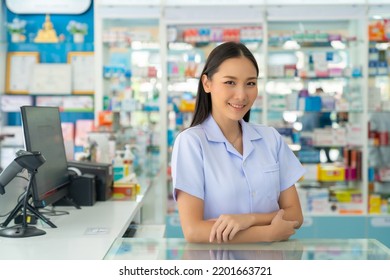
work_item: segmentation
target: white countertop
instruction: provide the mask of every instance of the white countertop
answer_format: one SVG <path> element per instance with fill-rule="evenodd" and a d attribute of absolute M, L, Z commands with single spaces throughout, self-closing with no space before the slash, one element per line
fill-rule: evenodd
<path fill-rule="evenodd" d="M 98 201 L 92 206 L 83 206 L 80 210 L 70 206 L 62 207 L 54 207 L 57 212 L 65 211 L 70 214 L 52 216 L 44 215 L 58 227 L 52 228 L 39 218 L 36 227 L 44 230 L 47 234 L 39 236 L 19 238 L 0 237 L 0 260 L 44 260 L 48 259 L 61 260 L 99 260 L 103 259 L 116 239 L 122 237 L 124 233 L 143 205 L 146 196 L 152 186 L 152 180 L 141 180 L 141 193 L 137 196 L 135 200 L 118 200 Z"/>
<path fill-rule="evenodd" d="M 123 235 L 123 234 L 139 209 L 141 204 L 134 201 L 106 201 L 102 202 L 97 202 L 94 206 L 88 207 L 83 207 L 79 210 L 71 207 L 59 207 L 55 209 L 68 211 L 69 215 L 50 217 L 50 219 L 58 228 L 52 228 L 39 219 L 37 227 L 46 231 L 45 235 L 23 238 L 14 238 L 0 237 L 0 259 L 103 259 L 115 239 Z"/>

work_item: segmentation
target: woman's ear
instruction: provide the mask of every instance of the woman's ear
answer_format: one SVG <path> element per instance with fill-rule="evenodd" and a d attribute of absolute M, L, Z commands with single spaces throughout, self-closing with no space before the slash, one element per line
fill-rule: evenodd
<path fill-rule="evenodd" d="M 206 93 L 210 93 L 211 89 L 210 91 L 210 82 L 206 74 L 203 74 L 202 77 L 202 82 L 204 90 Z"/>

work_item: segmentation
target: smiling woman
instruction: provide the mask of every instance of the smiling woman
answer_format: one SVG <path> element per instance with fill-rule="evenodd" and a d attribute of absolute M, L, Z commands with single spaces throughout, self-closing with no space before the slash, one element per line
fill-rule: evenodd
<path fill-rule="evenodd" d="M 250 109 L 258 95 L 257 80 L 259 70 L 255 58 L 244 44 L 232 42 L 227 42 L 215 48 L 210 54 L 203 69 L 199 83 L 194 117 L 190 128 L 180 133 L 176 139 L 172 154 L 173 195 L 177 202 L 182 229 L 186 240 L 190 242 L 228 242 L 234 243 L 272 241 L 287 240 L 304 221 L 299 200 L 294 184 L 304 173 L 304 169 L 277 131 L 273 128 L 249 123 Z"/>

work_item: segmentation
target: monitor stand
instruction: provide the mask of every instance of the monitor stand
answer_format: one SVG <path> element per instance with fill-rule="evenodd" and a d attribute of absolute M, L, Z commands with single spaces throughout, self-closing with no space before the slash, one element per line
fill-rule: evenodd
<path fill-rule="evenodd" d="M 23 221 L 21 225 L 17 225 L 7 228 L 0 230 L 0 236 L 4 237 L 17 238 L 36 236 L 42 235 L 46 234 L 46 232 L 33 226 L 28 225 L 26 219 L 27 214 L 27 210 L 28 210 L 37 217 L 41 219 L 54 229 L 57 226 L 54 224 L 40 213 L 39 211 L 28 202 L 30 195 L 31 187 L 33 179 L 37 170 L 29 170 L 30 174 L 30 178 L 28 186 L 24 196 L 18 203 L 7 218 L 5 222 L 0 226 L 5 227 L 14 219 L 17 214 L 22 211 Z"/>
<path fill-rule="evenodd" d="M 46 234 L 46 232 L 33 226 L 29 226 L 25 227 L 21 225 L 18 225 L 11 227 L 0 230 L 0 236 L 5 237 L 15 238 L 28 237 L 37 236 Z"/>
<path fill-rule="evenodd" d="M 12 211 L 7 218 L 2 224 L 1 226 L 4 227 L 6 227 L 17 215 L 24 207 L 24 199 L 21 199 L 17 205 Z M 57 226 L 44 216 L 33 206 L 29 203 L 27 201 L 26 207 L 27 209 L 25 210 L 28 210 L 38 218 L 39 218 L 42 220 L 51 227 L 53 228 L 57 228 Z M 24 216 L 23 214 L 23 219 L 25 219 Z M 28 193 L 24 194 L 27 195 L 27 194 Z"/>
<path fill-rule="evenodd" d="M 77 209 L 81 209 L 80 205 L 75 202 L 73 198 L 67 195 L 58 201 L 53 204 L 53 206 L 73 206 Z"/>

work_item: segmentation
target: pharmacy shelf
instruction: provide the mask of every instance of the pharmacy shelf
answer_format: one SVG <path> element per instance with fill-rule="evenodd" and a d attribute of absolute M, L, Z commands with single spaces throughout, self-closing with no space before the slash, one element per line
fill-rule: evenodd
<path fill-rule="evenodd" d="M 138 165 L 146 165 L 154 167 L 152 171 L 155 177 L 162 181 L 166 180 L 166 166 L 160 163 L 167 162 L 161 158 L 166 152 L 166 136 L 164 132 L 166 128 L 163 71 L 161 53 L 161 26 L 160 21 L 161 11 L 159 6 L 149 5 L 130 5 L 126 1 L 114 4 L 101 1 L 94 6 L 95 38 L 96 45 L 95 52 L 95 58 L 98 66 L 95 72 L 96 81 L 95 118 L 96 125 L 101 125 L 101 121 L 109 120 L 102 126 L 107 126 L 115 138 L 117 150 L 123 150 L 124 145 L 129 144 L 136 148 Z M 159 186 L 153 196 L 156 205 L 164 210 L 166 202 L 166 195 L 165 188 Z M 163 224 L 164 218 L 164 211 L 153 211 L 151 223 Z"/>
<path fill-rule="evenodd" d="M 357 55 L 365 50 L 364 38 L 359 32 L 361 21 L 347 18 L 326 23 L 320 20 L 268 20 L 268 68 L 265 99 L 266 123 L 276 127 L 307 169 L 305 176 L 297 185 L 305 215 L 340 215 L 353 214 L 366 215 L 367 195 L 366 180 L 363 175 L 362 161 L 365 144 L 362 137 L 366 110 L 363 103 L 365 77 L 362 71 L 365 61 Z M 322 92 L 315 92 L 320 88 Z"/>

